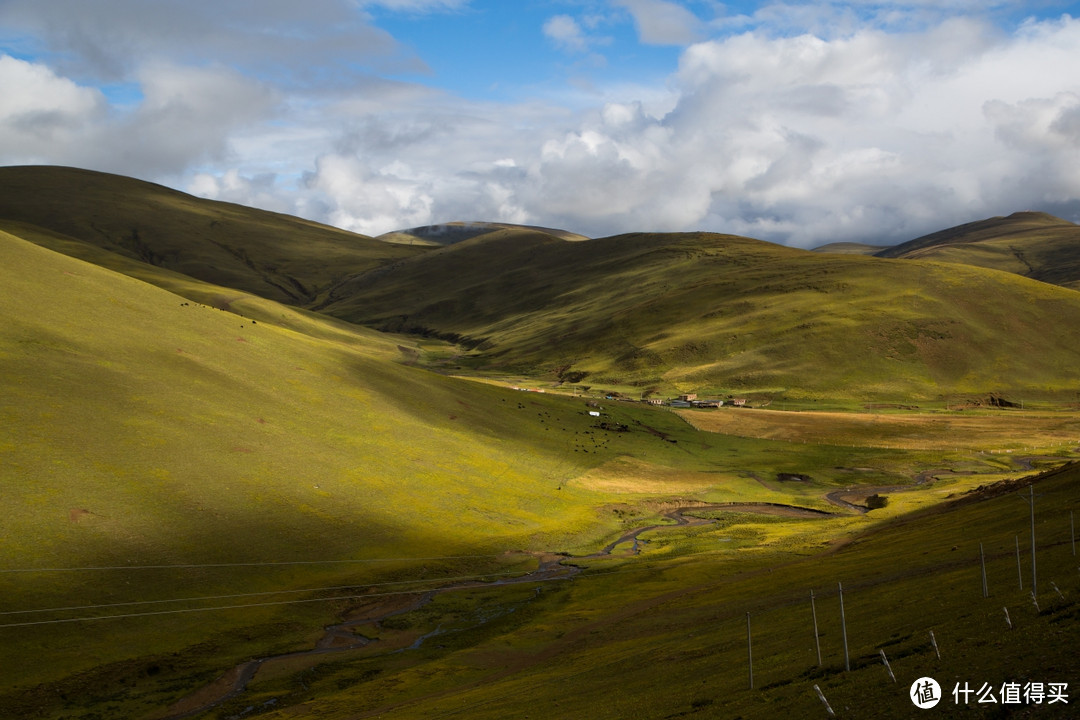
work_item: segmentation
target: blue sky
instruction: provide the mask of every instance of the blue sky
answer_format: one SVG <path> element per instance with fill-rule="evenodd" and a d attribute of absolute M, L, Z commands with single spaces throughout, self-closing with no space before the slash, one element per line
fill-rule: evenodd
<path fill-rule="evenodd" d="M 135 176 L 204 196 L 293 213 L 367 234 L 449 220 L 492 220 L 547 225 L 598 236 L 636 230 L 733 232 L 801 247 L 845 240 L 890 244 L 965 221 L 1035 208 L 1080 221 L 1080 5 L 1056 0 L 857 0 L 853 2 L 719 2 L 712 0 L 111 0 L 0 0 L 0 164 L 68 164 Z"/>
<path fill-rule="evenodd" d="M 678 66 L 679 45 L 650 45 L 639 42 L 630 14 L 624 11 L 602 13 L 603 5 L 549 1 L 528 2 L 475 2 L 458 10 L 426 15 L 376 12 L 376 22 L 409 47 L 432 69 L 429 76 L 417 75 L 414 79 L 472 99 L 514 101 L 545 94 L 558 95 L 566 84 L 609 84 L 617 82 L 661 82 Z M 546 24 L 565 17 L 581 27 L 583 42 L 581 50 L 567 50 L 543 30 Z M 592 20 L 592 28 L 583 27 Z"/>

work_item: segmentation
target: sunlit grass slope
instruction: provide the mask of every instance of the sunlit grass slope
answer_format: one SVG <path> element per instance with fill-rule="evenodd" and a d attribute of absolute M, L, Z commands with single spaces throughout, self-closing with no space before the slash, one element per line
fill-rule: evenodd
<path fill-rule="evenodd" d="M 422 248 L 393 245 L 302 219 L 232 204 L 201 199 L 157 185 L 121 176 L 73 168 L 44 166 L 0 167 L 0 220 L 9 231 L 15 222 L 66 235 L 119 254 L 215 283 L 249 291 L 269 298 L 293 304 L 310 304 L 330 285 L 348 275 L 422 252 Z"/>
<path fill-rule="evenodd" d="M 559 484 L 601 460 L 567 456 L 565 447 L 513 401 L 513 392 L 442 377 L 400 364 L 403 354 L 398 342 L 282 308 L 280 325 L 269 301 L 241 296 L 240 305 L 263 313 L 253 322 L 0 232 L 0 466 L 0 483 L 7 503 L 0 526 L 0 579 L 4 611 L 369 582 L 385 575 L 380 565 L 225 571 L 197 570 L 131 575 L 120 572 L 62 574 L 7 572 L 13 569 L 401 558 L 395 567 L 411 567 L 408 558 L 470 554 L 497 555 L 510 548 L 575 546 L 610 531 L 611 522 L 595 512 L 609 496 Z M 214 671 L 238 644 L 228 628 L 272 625 L 242 637 L 261 637 L 263 650 L 280 631 L 281 616 L 257 610 L 239 614 L 173 617 L 165 626 L 122 621 L 109 628 L 55 626 L 3 631 L 4 684 L 38 683 L 114 661 L 182 650 L 216 637 L 215 646 L 198 652 Z M 474 571 L 498 565 L 493 559 L 465 561 Z M 313 628 L 331 618 L 317 614 L 308 618 Z M 567 410 L 568 422 L 587 423 Z M 289 613 L 292 624 L 308 615 Z"/>
<path fill-rule="evenodd" d="M 318 335 L 302 325 L 307 315 L 289 321 L 304 333 L 217 310 L 101 268 L 48 251 L 5 233 L 2 237 L 0 357 L 0 419 L 5 491 L 12 505 L 5 518 L 4 556 L 32 566 L 77 562 L 131 563 L 237 555 L 230 543 L 207 542 L 222 531 L 242 538 L 244 529 L 275 528 L 250 556 L 307 554 L 306 542 L 319 542 L 320 552 L 354 554 L 368 547 L 401 546 L 400 532 L 415 533 L 418 544 L 441 530 L 431 519 L 453 525 L 453 543 L 489 542 L 494 535 L 525 542 L 533 532 L 560 532 L 582 521 L 586 498 L 571 491 L 556 493 L 552 470 L 572 471 L 562 448 L 545 442 L 533 423 L 524 424 L 507 391 L 445 378 L 398 364 L 403 349 L 371 332 L 327 324 Z M 72 509 L 89 511 L 78 524 L 69 520 Z M 425 517 L 423 528 L 411 520 L 410 512 Z"/>
<path fill-rule="evenodd" d="M 600 548 L 627 522 L 649 517 L 648 500 L 767 501 L 824 507 L 823 489 L 852 482 L 848 473 L 817 475 L 822 485 L 771 489 L 747 474 L 753 468 L 790 472 L 840 464 L 834 450 L 700 434 L 673 414 L 636 407 L 604 408 L 607 419 L 630 428 L 625 432 L 604 431 L 579 400 L 525 393 L 449 378 L 407 365 L 423 352 L 408 340 L 380 335 L 235 290 L 214 286 L 38 230 L 28 236 L 122 269 L 126 275 L 0 232 L 0 481 L 7 503 L 0 531 L 0 624 L 77 617 L 84 611 L 23 614 L 30 610 L 314 588 L 500 570 L 506 550 L 584 551 Z M 1 629 L 0 660 L 6 669 L 0 697 L 63 716 L 63 707 L 113 707 L 103 699 L 135 694 L 114 716 L 167 703 L 243 658 L 275 648 L 310 647 L 312 630 L 333 621 L 342 605 L 329 604 Z M 870 448 L 843 452 L 844 461 L 882 468 L 859 482 L 906 482 L 914 470 L 908 458 Z M 131 566 L 376 559 L 398 558 L 390 564 L 125 571 Z M 8 571 L 74 567 L 113 568 L 83 573 Z M 134 613 L 177 607 L 167 604 L 130 607 Z M 427 558 L 476 554 L 487 558 L 436 561 Z"/>
<path fill-rule="evenodd" d="M 838 718 L 921 718 L 908 694 L 915 679 L 933 676 L 945 692 L 935 717 L 1074 717 L 1080 584 L 1070 541 L 1070 512 L 1080 499 L 1080 470 L 1075 466 L 1051 473 L 1035 484 L 1039 605 L 1032 600 L 1029 516 L 1026 487 L 875 522 L 869 519 L 849 543 L 829 547 L 848 519 L 798 520 L 725 514 L 716 525 L 653 530 L 641 556 L 579 562 L 589 569 L 570 583 L 550 583 L 530 598 L 520 591 L 495 589 L 439 598 L 434 604 L 398 620 L 416 634 L 437 626 L 456 627 L 483 613 L 494 620 L 405 655 L 347 659 L 303 676 L 266 678 L 214 717 L 277 698 L 266 718 L 518 718 L 621 720 L 625 718 L 761 719 L 830 717 L 814 689 L 817 684 Z M 999 697 L 1003 683 L 1068 683 L 1068 704 L 1020 703 L 1003 708 Z M 957 706 L 951 690 L 992 685 L 999 702 Z M 985 553 L 988 598 L 983 596 L 979 545 Z M 748 615 L 752 633 L 753 689 L 749 685 Z M 1019 574 L 1015 549 L 1022 548 Z"/>
<path fill-rule="evenodd" d="M 1002 270 L 1073 289 L 1080 289 L 1080 226 L 1045 213 L 1019 212 L 1005 217 L 998 217 L 959 226 L 928 235 L 878 252 L 879 257 L 934 260 L 972 265 Z"/>
<path fill-rule="evenodd" d="M 569 244 L 544 233 L 491 233 L 352 279 L 331 290 L 325 312 L 383 329 L 449 337 L 475 349 L 478 367 L 575 378 L 588 385 L 622 384 L 659 392 L 756 393 L 761 397 L 936 398 L 948 393 L 1018 392 L 1074 395 L 1080 384 L 1080 346 L 1072 329 L 1080 319 L 1080 294 L 1005 273 L 960 265 L 813 253 L 745 238 L 704 233 L 628 235 Z"/>

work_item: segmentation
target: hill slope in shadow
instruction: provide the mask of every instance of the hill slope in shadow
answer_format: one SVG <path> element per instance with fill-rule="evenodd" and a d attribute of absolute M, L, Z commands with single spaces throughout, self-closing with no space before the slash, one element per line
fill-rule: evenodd
<path fill-rule="evenodd" d="M 1036 212 L 1019 212 L 1005 217 L 996 217 L 943 230 L 878 252 L 877 257 L 933 260 L 965 264 L 1002 270 L 1045 282 L 1080 290 L 1080 226 L 1049 214 Z"/>
<path fill-rule="evenodd" d="M 294 217 L 196 197 L 160 186 L 126 177 L 73 168 L 46 166 L 0 167 L 0 227 L 19 233 L 33 227 L 79 240 L 114 253 L 220 285 L 245 290 L 275 300 L 301 306 L 312 302 L 330 285 L 351 274 L 424 251 L 418 248 L 380 242 L 371 238 Z"/>

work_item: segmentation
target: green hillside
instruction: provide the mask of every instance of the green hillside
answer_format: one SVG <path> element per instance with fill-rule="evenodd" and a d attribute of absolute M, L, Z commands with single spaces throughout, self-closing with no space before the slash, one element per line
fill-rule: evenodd
<path fill-rule="evenodd" d="M 512 391 L 446 378 L 403 364 L 422 350 L 392 338 L 303 315 L 261 299 L 238 294 L 233 309 L 264 320 L 221 311 L 2 233 L 0 359 L 0 410 L 5 490 L 16 511 L 6 513 L 4 553 L 9 563 L 53 567 L 58 562 L 135 564 L 172 558 L 205 561 L 237 552 L 226 542 L 214 542 L 215 533 L 274 526 L 273 545 L 250 548 L 250 556 L 306 554 L 305 545 L 317 541 L 320 554 L 351 555 L 389 545 L 401 551 L 399 532 L 416 532 L 420 549 L 441 525 L 416 526 L 403 516 L 402 505 L 427 518 L 453 516 L 454 537 L 437 540 L 440 546 L 529 541 L 534 536 L 588 528 L 597 498 L 586 492 L 554 492 L 562 476 L 581 473 L 599 461 L 567 459 L 564 447 L 518 409 Z M 87 523 L 69 523 L 72 509 L 88 509 Z M 315 536 L 304 518 L 319 522 Z"/>
<path fill-rule="evenodd" d="M 940 398 L 947 393 L 1073 394 L 1080 385 L 1080 348 L 1066 329 L 1080 321 L 1080 294 L 1011 275 L 966 266 L 808 252 L 745 238 L 704 233 L 627 235 L 568 244 L 544 233 L 491 233 L 350 279 L 331 290 L 321 311 L 383 330 L 449 338 L 474 349 L 474 367 L 529 376 L 569 377 L 595 387 L 617 387 L 632 392 L 752 393 L 759 398 Z"/>
<path fill-rule="evenodd" d="M 1 569 L 406 558 L 389 568 L 412 567 L 411 557 L 485 555 L 486 559 L 426 563 L 430 571 L 452 575 L 500 568 L 497 556 L 512 547 L 573 545 L 610 532 L 610 523 L 595 512 L 609 496 L 559 484 L 602 460 L 573 457 L 504 390 L 440 377 L 400 363 L 419 350 L 413 345 L 306 315 L 233 290 L 234 308 L 260 321 L 213 308 L 0 232 L 0 481 L 7 503 L 0 532 Z M 317 565 L 306 571 L 167 571 L 131 577 L 120 570 L 74 575 L 0 573 L 4 611 L 371 582 L 387 575 L 384 566 Z M 135 622 L 113 627 L 102 637 L 92 627 L 76 652 L 69 643 L 73 630 L 62 625 L 4 637 L 5 685 L 45 681 L 115 660 L 177 651 L 234 628 L 285 622 L 277 615 L 254 612 L 232 618 L 179 617 L 166 636 Z M 15 666 L 30 642 L 42 662 Z M 585 429 L 585 419 L 565 411 L 567 428 Z M 258 632 L 272 637 L 284 631 L 272 627 Z"/>
<path fill-rule="evenodd" d="M 452 369 L 570 382 L 637 395 L 653 393 L 749 394 L 759 403 L 771 399 L 942 400 L 951 395 L 1074 398 L 1080 379 L 1077 349 L 1065 329 L 1080 319 L 1080 305 L 1073 293 L 971 266 L 974 262 L 1014 271 L 1018 256 L 1027 259 L 1037 280 L 1069 285 L 1073 224 L 1031 212 L 954 229 L 906 245 L 906 254 L 963 261 L 939 264 L 803 251 L 745 238 L 711 234 L 636 234 L 571 243 L 559 231 L 474 223 L 450 246 L 402 245 L 361 237 L 288 217 L 198 199 L 138 181 L 70 168 L 0 168 L 0 226 L 42 245 L 159 284 L 191 277 L 296 305 L 381 330 L 447 340 L 465 349 L 449 365 Z M 199 301 L 229 309 L 229 293 L 217 293 Z M 421 227 L 416 242 L 431 242 Z"/>
<path fill-rule="evenodd" d="M 0 233 L 0 483 L 8 502 L 0 532 L 0 660 L 6 669 L 0 688 L 0 707 L 18 708 L 17 717 L 135 717 L 167 706 L 243 659 L 285 648 L 309 648 L 312 633 L 348 610 L 350 596 L 370 594 L 382 582 L 402 592 L 458 576 L 492 578 L 536 567 L 532 556 L 511 551 L 590 552 L 613 540 L 627 524 L 657 522 L 657 508 L 678 499 L 790 503 L 824 509 L 823 491 L 852 482 L 848 471 L 830 470 L 804 488 L 763 487 L 747 471 L 767 465 L 788 472 L 838 465 L 835 447 L 705 436 L 673 414 L 640 407 L 606 409 L 604 422 L 588 415 L 581 400 L 511 390 L 450 378 L 412 366 L 427 353 L 446 351 L 438 343 L 385 336 L 237 291 L 188 278 L 67 239 L 61 244 L 124 268 L 127 275 Z M 881 468 L 858 482 L 908 482 L 915 470 L 906 454 L 868 448 L 843 451 L 846 461 Z M 204 613 L 203 596 L 250 607 Z M 229 313 L 197 300 L 228 297 Z M 87 615 L 120 615 L 124 620 L 86 621 Z"/>
<path fill-rule="evenodd" d="M 490 222 L 468 222 L 457 221 L 394 231 L 378 236 L 378 240 L 407 245 L 440 246 L 455 244 L 491 232 L 502 230 L 540 231 L 567 241 L 585 241 L 587 237 L 566 231 L 542 227 Z"/>
<path fill-rule="evenodd" d="M 1080 226 L 1045 213 L 1020 212 L 1004 217 L 996 217 L 947 229 L 878 252 L 877 257 L 932 260 L 965 264 L 1001 270 L 1074 289 L 1080 289 Z"/>
<path fill-rule="evenodd" d="M 813 251 L 820 252 L 838 254 L 873 255 L 878 254 L 890 246 L 871 245 L 867 244 L 850 242 L 835 242 L 813 248 Z"/>
<path fill-rule="evenodd" d="M 501 227 L 444 247 L 398 246 L 271 214 L 197 199 L 133 180 L 67 169 L 6 168 L 0 178 L 19 199 L 0 203 L 0 485 L 6 500 L 0 538 L 0 717 L 54 720 L 395 717 L 722 718 L 824 717 L 816 683 L 842 718 L 911 717 L 906 691 L 915 677 L 934 675 L 948 692 L 955 682 L 1075 682 L 1079 579 L 1070 526 L 1080 493 L 1080 438 L 1077 292 L 1013 274 L 959 264 L 808 252 L 739 237 L 703 233 L 636 234 L 573 243 L 541 229 Z M 745 393 L 755 408 L 680 411 L 598 398 L 604 387 L 631 393 Z M 1028 505 L 1017 497 L 1037 470 L 1038 609 L 1030 596 Z M 837 603 L 839 581 L 845 589 L 852 669 L 844 671 Z M 823 667 L 815 662 L 807 599 L 817 592 Z M 753 619 L 755 690 L 747 688 L 746 613 Z M 1027 405 L 972 408 L 964 399 L 992 394 Z M 505 387 L 512 377 L 561 392 L 521 392 Z M 978 544 L 985 546 L 989 599 L 981 596 Z M 1054 708 L 1020 709 L 1017 716 L 1055 717 Z M 999 717 L 1003 708 L 972 708 L 969 717 Z M 898 682 L 884 674 L 880 650 L 887 652 Z M 941 660 L 927 642 L 935 630 Z"/>
<path fill-rule="evenodd" d="M 297 305 L 312 303 L 327 287 L 349 275 L 422 252 L 422 248 L 393 245 L 301 219 L 232 204 L 201 199 L 157 185 L 115 175 L 72 168 L 33 166 L 29 167 L 0 167 L 0 227 L 16 234 L 36 230 L 62 235 L 141 261 L 219 285 L 245 290 L 268 298 Z"/>
<path fill-rule="evenodd" d="M 443 634 L 438 647 L 422 648 L 410 655 L 357 657 L 310 671 L 303 686 L 294 678 L 268 677 L 210 717 L 226 717 L 254 704 L 268 720 L 291 718 L 533 718 L 621 720 L 626 717 L 771 720 L 775 718 L 1075 718 L 1080 583 L 1070 545 L 1068 509 L 1077 503 L 1080 473 L 1075 465 L 1035 483 L 1039 597 L 1032 603 L 1027 506 L 1017 495 L 1027 495 L 1026 483 L 910 514 L 831 547 L 827 540 L 836 520 L 802 521 L 802 538 L 794 534 L 792 520 L 726 513 L 714 524 L 651 531 L 643 555 L 576 561 L 587 569 L 571 583 L 547 583 L 532 600 L 520 588 L 444 594 L 424 609 L 398 618 L 417 632 L 467 621 L 469 607 L 478 605 L 498 619 L 467 634 Z M 908 696 L 916 679 L 932 676 L 941 686 L 940 704 L 934 710 L 919 711 Z M 1064 685 L 1065 701 L 1028 701 L 1021 688 L 1030 683 Z M 952 694 L 961 688 L 990 688 L 997 702 L 978 702 L 975 695 Z M 1004 706 L 1001 692 L 1005 684 L 1016 684 L 1020 698 Z M 982 593 L 980 543 L 986 559 L 987 598 Z M 1018 574 L 1015 539 L 1023 550 Z M 829 715 L 814 686 L 831 706 Z"/>

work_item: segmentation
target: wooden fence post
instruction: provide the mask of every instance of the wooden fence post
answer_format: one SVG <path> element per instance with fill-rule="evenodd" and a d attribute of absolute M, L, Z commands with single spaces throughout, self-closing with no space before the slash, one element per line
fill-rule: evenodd
<path fill-rule="evenodd" d="M 844 609 L 843 598 L 842 584 L 838 582 L 839 599 L 842 625 L 842 633 L 844 650 L 845 666 L 845 671 L 850 671 L 850 661 L 847 636 L 846 627 L 846 618 Z"/>

